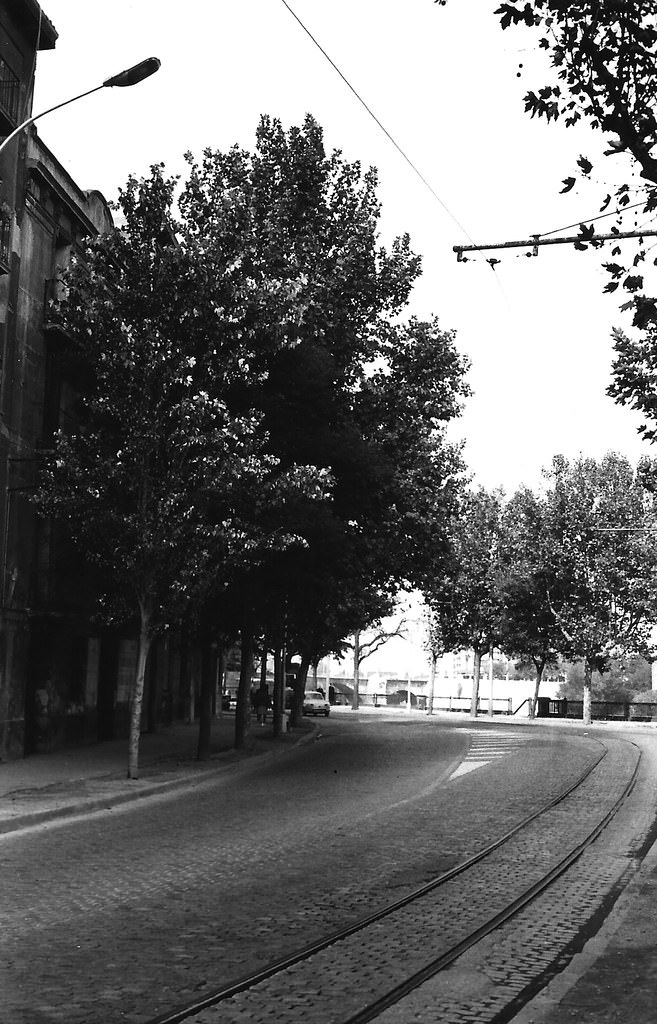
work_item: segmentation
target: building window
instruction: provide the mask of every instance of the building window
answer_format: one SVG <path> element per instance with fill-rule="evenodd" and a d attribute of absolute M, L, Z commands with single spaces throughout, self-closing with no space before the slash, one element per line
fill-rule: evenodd
<path fill-rule="evenodd" d="M 8 273 L 10 268 L 10 252 L 11 218 L 4 210 L 0 209 L 0 273 Z"/>
<path fill-rule="evenodd" d="M 15 124 L 18 120 L 18 116 L 20 100 L 20 83 L 18 78 L 2 58 L 0 58 L 0 106 L 7 117 Z"/>

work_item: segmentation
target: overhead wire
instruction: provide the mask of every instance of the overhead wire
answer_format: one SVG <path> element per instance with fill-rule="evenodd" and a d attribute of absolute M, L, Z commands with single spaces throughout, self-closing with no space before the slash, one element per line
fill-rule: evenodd
<path fill-rule="evenodd" d="M 392 135 L 386 128 L 328 53 L 295 12 L 286 0 L 280 0 L 285 7 L 340 77 L 369 115 L 397 150 L 402 157 L 451 219 L 469 240 L 473 244 L 475 244 L 469 233 L 436 192 L 430 183 Z"/>
<path fill-rule="evenodd" d="M 583 223 L 588 224 L 612 216 L 619 216 L 627 211 L 646 204 L 646 198 L 636 203 L 629 204 L 621 209 L 617 208 L 608 212 L 603 213 L 591 218 L 583 218 L 574 223 L 544 232 L 535 234 L 533 237 L 541 238 L 546 236 L 564 231 L 578 226 Z"/>

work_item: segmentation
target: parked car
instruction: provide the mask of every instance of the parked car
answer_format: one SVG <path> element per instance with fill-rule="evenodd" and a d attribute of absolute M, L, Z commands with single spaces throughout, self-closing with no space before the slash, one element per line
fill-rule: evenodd
<path fill-rule="evenodd" d="M 324 696 L 317 691 L 309 691 L 304 694 L 303 710 L 303 714 L 308 715 L 323 715 L 328 717 L 330 713 L 330 705 Z"/>

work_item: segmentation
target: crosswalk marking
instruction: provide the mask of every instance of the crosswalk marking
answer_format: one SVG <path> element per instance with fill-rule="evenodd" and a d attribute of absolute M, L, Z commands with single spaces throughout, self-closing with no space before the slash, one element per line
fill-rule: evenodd
<path fill-rule="evenodd" d="M 517 734 L 512 734 L 501 731 L 489 731 L 485 732 L 471 731 L 471 746 L 466 756 L 459 766 L 450 774 L 450 780 L 460 777 L 488 764 L 492 761 L 502 758 L 516 750 L 522 743 L 526 742 L 529 737 Z"/>

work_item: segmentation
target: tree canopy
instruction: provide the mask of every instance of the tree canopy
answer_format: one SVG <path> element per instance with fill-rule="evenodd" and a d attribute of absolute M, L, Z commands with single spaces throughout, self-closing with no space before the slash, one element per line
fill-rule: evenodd
<path fill-rule="evenodd" d="M 471 714 L 477 716 L 481 657 L 499 644 L 503 607 L 501 580 L 501 558 L 503 549 L 502 518 L 503 493 L 480 488 L 462 493 L 457 509 L 449 524 L 447 547 L 441 568 L 434 567 L 432 578 L 426 576 L 421 592 L 430 611 L 433 632 L 441 637 L 445 650 L 454 651 L 469 648 L 474 652 L 474 666 Z"/>
<path fill-rule="evenodd" d="M 119 197 L 124 223 L 110 233 L 90 241 L 66 277 L 68 295 L 60 311 L 74 346 L 68 358 L 80 388 L 77 424 L 57 435 L 45 463 L 38 500 L 43 511 L 65 521 L 74 540 L 100 568 L 107 585 L 100 601 L 107 617 L 140 621 L 140 645 L 132 707 L 129 775 L 138 774 L 138 743 L 145 663 L 154 634 L 176 623 L 228 568 L 250 552 L 295 541 L 283 527 L 253 514 L 258 507 L 275 508 L 297 492 L 307 500 L 324 496 L 327 480 L 322 472 L 296 465 L 280 470 L 279 460 L 266 451 L 260 413 L 251 409 L 234 414 L 226 404 L 226 386 L 246 359 L 244 345 L 228 348 L 213 299 L 194 286 L 206 269 L 195 250 L 177 242 L 172 211 L 174 184 L 156 166 L 147 180 L 131 179 Z"/>
<path fill-rule="evenodd" d="M 604 157 L 614 158 L 613 175 L 621 181 L 612 187 L 595 185 L 597 171 L 589 155 L 581 154 L 563 178 L 561 192 L 569 192 L 579 179 L 598 189 L 600 216 L 580 225 L 576 249 L 599 248 L 606 244 L 594 237 L 601 224 L 608 224 L 603 233 L 619 234 L 624 228 L 623 213 L 636 206 L 648 220 L 657 206 L 657 158 L 653 152 L 657 142 L 657 4 L 652 0 L 554 0 L 497 0 L 494 9 L 502 28 L 530 32 L 537 48 L 545 52 L 547 62 L 546 79 L 524 93 L 525 112 L 551 122 L 561 120 L 568 126 L 583 124 L 604 136 Z M 609 278 L 604 291 L 612 292 L 620 287 L 631 296 L 623 307 L 634 309 L 634 325 L 641 328 L 657 319 L 657 299 L 645 292 L 652 287 L 648 273 L 655 260 L 648 260 L 651 247 L 639 233 L 635 244 L 611 240 L 611 257 L 602 262 Z"/>
<path fill-rule="evenodd" d="M 437 322 L 399 321 L 421 266 L 404 234 L 387 249 L 378 243 L 379 208 L 375 172 L 346 161 L 338 151 L 326 155 L 321 127 L 309 116 L 302 126 L 285 131 L 276 119 L 262 118 L 253 153 L 235 147 L 227 153 L 206 150 L 200 162 L 190 158 L 191 173 L 179 203 L 193 243 L 218 279 L 239 281 L 249 310 L 239 318 L 240 329 L 255 354 L 249 372 L 232 381 L 226 393 L 229 406 L 236 414 L 252 408 L 261 412 L 266 448 L 282 467 L 301 463 L 325 468 L 331 479 L 331 500 L 321 508 L 288 502 L 289 530 L 302 536 L 305 543 L 271 555 L 254 570 L 247 566 L 245 580 L 264 597 L 255 613 L 259 628 L 279 633 L 284 616 L 288 638 L 308 664 L 342 640 L 337 630 L 363 628 L 388 611 L 397 588 L 411 577 L 434 528 L 441 532 L 453 497 L 448 481 L 463 470 L 458 450 L 445 440 L 445 425 L 457 414 L 467 389 L 464 379 L 466 363 L 456 350 L 453 333 L 441 331 Z"/>
<path fill-rule="evenodd" d="M 501 568 L 503 599 L 499 643 L 506 655 L 534 665 L 536 676 L 534 697 L 530 706 L 531 716 L 535 713 L 541 680 L 547 666 L 554 663 L 561 648 L 562 637 L 549 600 L 553 562 L 550 551 L 551 536 L 547 526 L 547 510 L 545 501 L 526 487 L 521 487 L 507 502 L 503 511 L 503 525 L 504 543 L 501 558 Z"/>
<path fill-rule="evenodd" d="M 465 360 L 457 352 L 453 335 L 432 322 L 400 319 L 421 264 L 404 234 L 386 248 L 379 244 L 376 173 L 324 150 L 321 127 L 311 118 L 285 132 L 279 121 L 262 117 L 253 150 L 205 151 L 199 162 L 189 156 L 189 176 L 182 184 L 167 177 L 158 165 L 144 181 L 131 178 L 120 196 L 121 225 L 89 244 L 67 278 L 68 296 L 61 311 L 72 341 L 81 395 L 78 425 L 55 438 L 40 494 L 42 510 L 66 519 L 75 539 L 105 571 L 114 614 L 138 615 L 141 626 L 140 668 L 133 698 L 133 734 L 138 737 L 143 667 L 154 633 L 186 619 L 207 635 L 213 615 L 227 617 L 216 633 L 227 636 L 239 631 L 246 660 L 259 636 L 258 646 L 295 644 L 309 662 L 340 641 L 338 627 L 352 633 L 385 615 L 399 586 L 414 582 L 429 544 L 441 545 L 463 467 L 458 448 L 446 442 L 445 429 L 467 393 Z M 245 661 L 240 692 L 244 711 L 250 675 Z"/>

